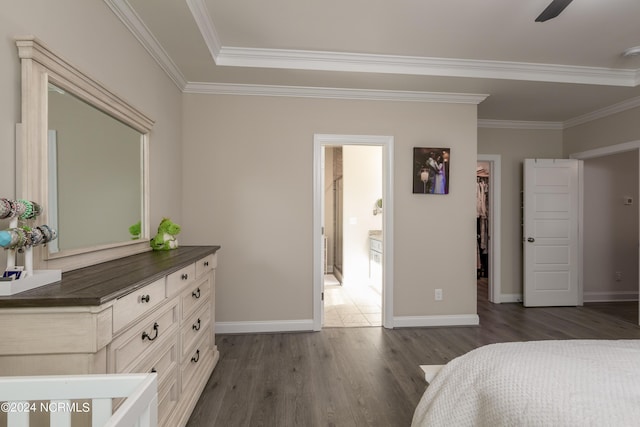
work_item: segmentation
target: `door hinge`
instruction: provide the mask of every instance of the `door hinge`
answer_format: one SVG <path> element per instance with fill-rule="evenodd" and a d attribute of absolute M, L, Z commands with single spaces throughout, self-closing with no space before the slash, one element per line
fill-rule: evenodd
<path fill-rule="evenodd" d="M 322 292 L 321 295 L 321 300 L 324 301 L 324 292 Z"/>

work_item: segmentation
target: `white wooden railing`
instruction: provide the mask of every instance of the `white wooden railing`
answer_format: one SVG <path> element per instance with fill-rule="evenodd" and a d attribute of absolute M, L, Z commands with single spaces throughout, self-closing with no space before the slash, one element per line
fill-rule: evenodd
<path fill-rule="evenodd" d="M 8 427 L 28 427 L 30 414 L 37 412 L 49 412 L 50 427 L 70 427 L 72 414 L 76 412 L 91 412 L 91 427 L 155 427 L 157 423 L 157 379 L 155 373 L 145 374 L 74 375 L 70 376 L 56 376 L 0 377 L 0 411 L 6 413 Z M 116 411 L 112 413 L 112 402 L 114 398 L 118 399 L 125 398 Z"/>

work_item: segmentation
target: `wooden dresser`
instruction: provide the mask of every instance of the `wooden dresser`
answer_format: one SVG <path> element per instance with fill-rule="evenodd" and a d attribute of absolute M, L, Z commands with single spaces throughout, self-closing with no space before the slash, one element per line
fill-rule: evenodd
<path fill-rule="evenodd" d="M 215 279 L 218 246 L 191 246 L 169 251 L 147 252 L 64 273 L 60 282 L 0 299 L 0 376 L 25 375 L 158 372 L 158 425 L 170 427 L 185 425 L 219 357 L 214 333 Z"/>

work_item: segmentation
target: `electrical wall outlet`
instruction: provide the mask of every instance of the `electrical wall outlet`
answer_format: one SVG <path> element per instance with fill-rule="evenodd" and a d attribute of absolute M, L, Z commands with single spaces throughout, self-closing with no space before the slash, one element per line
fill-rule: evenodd
<path fill-rule="evenodd" d="M 622 273 L 621 271 L 617 271 L 616 273 L 615 271 L 615 281 L 622 281 Z"/>
<path fill-rule="evenodd" d="M 442 301 L 443 299 L 443 290 L 441 289 L 435 289 L 434 296 L 435 300 L 438 301 Z"/>

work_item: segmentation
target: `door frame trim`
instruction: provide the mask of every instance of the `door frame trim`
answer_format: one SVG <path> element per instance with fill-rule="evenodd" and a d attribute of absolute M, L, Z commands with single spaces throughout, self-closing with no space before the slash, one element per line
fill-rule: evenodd
<path fill-rule="evenodd" d="M 489 180 L 489 197 L 490 201 L 489 230 L 489 279 L 488 298 L 491 303 L 502 303 L 501 276 L 501 155 L 481 154 L 477 154 L 477 161 L 486 162 L 490 163 Z"/>
<path fill-rule="evenodd" d="M 393 211 L 394 202 L 393 195 L 394 136 L 370 135 L 314 134 L 313 149 L 313 308 L 313 315 L 314 331 L 322 330 L 322 313 L 323 309 L 322 294 L 323 273 L 322 264 L 322 253 L 323 249 L 322 234 L 322 201 L 323 195 L 322 150 L 324 146 L 363 145 L 382 147 L 383 189 L 382 197 L 384 201 L 383 222 L 383 245 L 382 324 L 385 328 L 393 328 L 393 270 L 394 260 Z"/>

